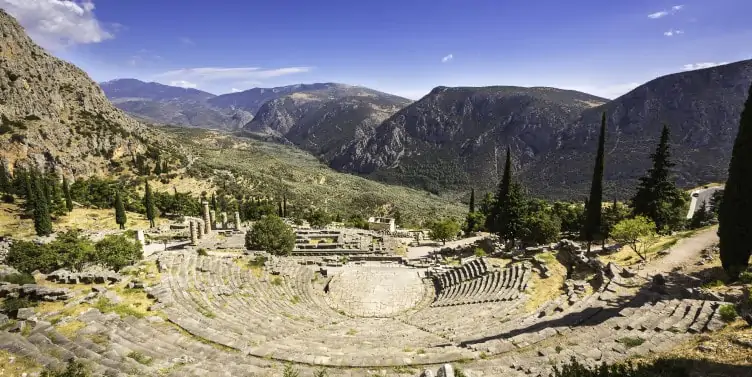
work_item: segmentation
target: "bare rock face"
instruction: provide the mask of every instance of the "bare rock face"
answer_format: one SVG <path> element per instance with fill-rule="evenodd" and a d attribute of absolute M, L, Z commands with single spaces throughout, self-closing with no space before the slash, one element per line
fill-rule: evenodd
<path fill-rule="evenodd" d="M 354 141 L 334 158 L 331 164 L 332 168 L 367 174 L 392 182 L 398 182 L 433 191 L 441 191 L 448 187 L 466 186 L 469 181 L 490 188 L 497 182 L 504 164 L 505 150 L 509 145 L 515 157 L 515 165 L 524 167 L 557 144 L 556 132 L 575 120 L 582 111 L 608 100 L 579 92 L 549 88 L 503 87 L 457 88 L 437 87 L 425 97 L 400 111 L 381 124 L 369 138 Z"/>
<path fill-rule="evenodd" d="M 338 84 L 323 84 L 319 89 L 296 92 L 267 101 L 260 107 L 253 120 L 243 128 L 248 132 L 275 137 L 279 141 L 295 145 L 327 161 L 334 157 L 346 145 L 357 139 L 361 139 L 371 135 L 376 127 L 389 117 L 410 103 L 411 100 L 361 87 Z"/>
<path fill-rule="evenodd" d="M 0 159 L 5 160 L 12 170 L 17 163 L 57 169 L 67 174 L 88 175 L 99 173 L 117 163 L 130 160 L 138 153 L 144 152 L 148 145 L 161 139 L 156 134 L 111 105 L 100 88 L 81 70 L 75 66 L 54 57 L 35 44 L 13 17 L 0 9 L 0 138 Z"/>

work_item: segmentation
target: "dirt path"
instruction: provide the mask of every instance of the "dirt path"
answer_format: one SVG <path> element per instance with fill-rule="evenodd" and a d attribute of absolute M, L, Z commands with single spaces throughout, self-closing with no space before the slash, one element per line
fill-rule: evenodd
<path fill-rule="evenodd" d="M 644 276 L 660 273 L 667 273 L 679 267 L 690 265 L 699 259 L 702 250 L 709 247 L 718 242 L 717 227 L 714 227 L 701 231 L 691 237 L 679 240 L 675 246 L 669 248 L 669 253 L 661 258 L 651 260 L 639 273 Z"/>

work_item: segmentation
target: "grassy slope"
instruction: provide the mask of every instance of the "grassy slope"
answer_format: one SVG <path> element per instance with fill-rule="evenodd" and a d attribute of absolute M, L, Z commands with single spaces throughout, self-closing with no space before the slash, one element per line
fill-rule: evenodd
<path fill-rule="evenodd" d="M 465 207 L 453 201 L 422 191 L 379 183 L 355 176 L 334 171 L 310 155 L 296 148 L 237 137 L 207 130 L 166 127 L 163 129 L 173 135 L 197 157 L 190 169 L 218 182 L 216 177 L 226 175 L 235 177 L 229 180 L 239 183 L 241 187 L 254 195 L 270 197 L 279 200 L 286 191 L 290 206 L 302 208 L 310 206 L 326 209 L 331 213 L 338 213 L 346 217 L 351 214 L 359 214 L 363 216 L 386 215 L 397 209 L 407 223 L 419 223 L 441 216 L 453 216 L 460 219 L 466 211 Z"/>

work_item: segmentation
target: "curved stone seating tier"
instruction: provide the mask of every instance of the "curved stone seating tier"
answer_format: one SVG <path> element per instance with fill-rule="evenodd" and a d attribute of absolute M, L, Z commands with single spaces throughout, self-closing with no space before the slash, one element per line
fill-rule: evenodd
<path fill-rule="evenodd" d="M 331 377 L 371 375 L 375 368 L 432 365 L 463 360 L 465 373 L 477 377 L 547 375 L 553 365 L 568 362 L 573 355 L 586 364 L 614 363 L 634 356 L 669 350 L 695 334 L 720 330 L 724 325 L 719 316 L 720 302 L 688 299 L 670 299 L 655 293 L 608 281 L 592 294 L 577 298 L 564 296 L 545 303 L 532 313 L 524 309 L 525 294 L 506 301 L 486 302 L 474 299 L 501 290 L 524 289 L 526 269 L 521 266 L 487 274 L 479 262 L 466 268 L 468 278 L 439 291 L 439 299 L 434 302 L 436 280 L 421 279 L 422 294 L 413 307 L 392 318 L 347 316 L 331 308 L 331 297 L 311 283 L 316 276 L 310 268 L 282 258 L 275 266 L 276 276 L 268 272 L 243 269 L 232 257 L 201 257 L 189 252 L 169 252 L 159 255 L 161 282 L 148 290 L 168 320 L 155 317 L 140 319 L 102 313 L 93 308 L 74 318 L 86 325 L 69 339 L 44 320 L 25 322 L 34 327 L 30 333 L 0 332 L 0 349 L 32 358 L 42 364 L 60 367 L 72 357 L 87 361 L 95 375 L 120 376 L 280 376 L 282 363 L 293 362 L 302 375 L 311 375 L 320 366 L 332 367 L 327 371 Z M 380 267 L 418 274 L 416 270 L 402 266 Z M 438 302 L 467 302 L 460 307 L 430 304 Z M 141 355 L 150 362 L 138 361 L 134 354 Z"/>
<path fill-rule="evenodd" d="M 281 272 L 278 277 L 263 271 L 259 278 L 250 271 L 244 271 L 230 258 L 200 257 L 192 253 L 177 252 L 160 255 L 159 263 L 163 270 L 161 284 L 149 289 L 170 321 L 194 335 L 250 355 L 271 359 L 329 366 L 384 367 L 414 364 L 440 363 L 477 357 L 476 351 L 451 345 L 445 339 L 395 319 L 383 318 L 351 318 L 346 315 L 364 315 L 387 316 L 408 310 L 425 299 L 425 286 L 414 269 L 396 266 L 377 266 L 379 270 L 390 271 L 399 270 L 414 278 L 415 294 L 403 308 L 381 307 L 378 299 L 383 292 L 373 292 L 375 296 L 364 296 L 365 301 L 351 304 L 351 314 L 334 304 L 335 310 L 331 308 L 331 299 L 322 292 L 313 292 L 311 281 L 314 276 L 312 270 L 288 260 L 279 260 L 273 270 Z M 384 297 L 388 302 L 401 293 L 396 290 Z M 373 302 L 367 297 L 375 297 Z"/>
<path fill-rule="evenodd" d="M 433 279 L 439 290 L 440 291 L 451 286 L 459 284 L 464 281 L 476 278 L 487 273 L 488 269 L 485 259 L 479 258 L 466 263 L 461 266 L 457 267 L 445 272 L 434 275 Z"/>
<path fill-rule="evenodd" d="M 513 267 L 503 269 L 502 271 L 495 271 L 477 278 L 464 281 L 458 284 L 452 285 L 441 290 L 432 306 L 448 306 L 488 302 L 513 300 L 519 298 L 522 293 L 526 288 L 531 275 L 531 270 L 516 263 Z"/>

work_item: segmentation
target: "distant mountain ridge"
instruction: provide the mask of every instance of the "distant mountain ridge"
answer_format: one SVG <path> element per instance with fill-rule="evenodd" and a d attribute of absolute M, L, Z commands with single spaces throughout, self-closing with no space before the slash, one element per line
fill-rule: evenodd
<path fill-rule="evenodd" d="M 435 88 L 427 96 L 398 112 L 376 128 L 372 135 L 354 140 L 331 160 L 331 167 L 381 180 L 439 192 L 467 192 L 471 186 L 478 190 L 491 191 L 498 182 L 504 151 L 509 145 L 513 154 L 516 173 L 531 193 L 539 196 L 583 200 L 590 182 L 598 129 L 602 112 L 606 111 L 608 119 L 605 184 L 607 196 L 625 198 L 631 194 L 637 179 L 647 170 L 662 124 L 668 124 L 672 132 L 672 151 L 676 164 L 676 179 L 681 186 L 692 186 L 725 179 L 731 149 L 738 125 L 739 118 L 752 78 L 752 59 L 721 66 L 672 74 L 655 79 L 612 101 L 581 93 L 549 88 L 488 87 L 480 88 Z"/>

